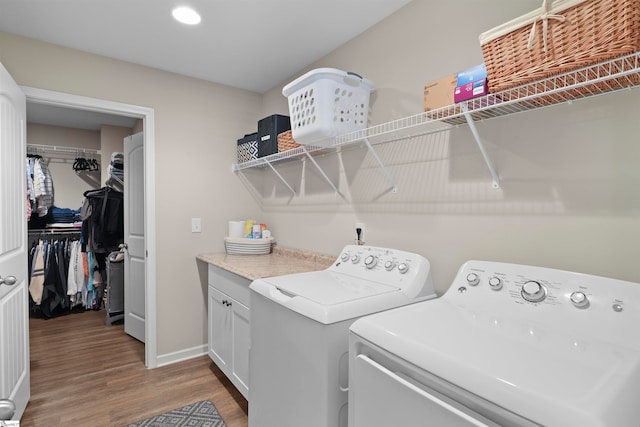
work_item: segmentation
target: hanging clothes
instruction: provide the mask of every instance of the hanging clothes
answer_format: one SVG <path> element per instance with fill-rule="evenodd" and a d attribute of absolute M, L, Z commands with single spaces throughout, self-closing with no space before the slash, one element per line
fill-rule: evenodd
<path fill-rule="evenodd" d="M 124 212 L 123 193 L 116 190 L 110 187 L 103 187 L 96 190 L 89 190 L 84 193 L 85 199 L 80 213 L 80 217 L 83 221 L 82 231 L 83 241 L 86 243 L 86 252 L 100 253 L 105 254 L 117 250 L 119 245 L 124 242 Z"/>
<path fill-rule="evenodd" d="M 82 252 L 82 244 L 79 239 L 41 239 L 35 242 L 30 254 L 29 288 L 30 304 L 32 313 L 47 319 L 57 315 L 67 313 L 73 309 L 78 308 L 92 310 L 98 310 L 102 308 L 102 298 L 104 291 L 103 276 L 106 272 L 106 260 L 105 255 Z"/>
<path fill-rule="evenodd" d="M 48 213 L 49 209 L 52 205 L 53 199 L 53 180 L 46 161 L 39 156 L 28 156 L 26 160 L 27 172 L 27 196 L 31 204 L 31 209 L 28 210 L 29 220 L 31 215 L 36 212 L 39 217 L 45 217 Z"/>

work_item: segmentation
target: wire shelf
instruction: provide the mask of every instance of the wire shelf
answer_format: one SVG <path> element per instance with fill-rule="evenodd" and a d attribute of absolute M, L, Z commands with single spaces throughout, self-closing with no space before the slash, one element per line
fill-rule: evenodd
<path fill-rule="evenodd" d="M 306 145 L 246 162 L 233 165 L 233 171 L 249 168 L 271 166 L 275 163 L 291 159 L 297 159 L 313 154 L 332 152 L 345 145 L 365 141 L 369 146 L 369 141 L 374 145 L 445 131 L 457 126 L 467 124 L 471 127 L 480 149 L 484 151 L 480 138 L 476 134 L 474 122 L 500 117 L 574 101 L 599 95 L 632 88 L 640 85 L 640 52 L 632 54 L 527 84 L 441 108 L 380 124 L 364 129 L 335 137 L 328 143 L 322 143 L 323 147 L 319 147 Z M 498 178 L 487 156 L 484 156 L 494 179 L 494 187 L 499 188 Z"/>

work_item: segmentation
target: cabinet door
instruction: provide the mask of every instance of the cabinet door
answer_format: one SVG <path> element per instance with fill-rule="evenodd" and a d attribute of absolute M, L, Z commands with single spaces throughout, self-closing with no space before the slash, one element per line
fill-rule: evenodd
<path fill-rule="evenodd" d="M 229 308 L 227 304 L 231 303 L 231 299 L 211 286 L 208 289 L 209 298 L 208 305 L 208 321 L 209 325 L 208 335 L 209 355 L 212 359 L 224 373 L 228 375 L 231 352 L 231 347 L 232 321 Z"/>
<path fill-rule="evenodd" d="M 232 337 L 232 368 L 233 382 L 244 397 L 248 399 L 249 373 L 250 323 L 249 308 L 240 303 L 232 299 L 231 311 L 233 328 Z"/>

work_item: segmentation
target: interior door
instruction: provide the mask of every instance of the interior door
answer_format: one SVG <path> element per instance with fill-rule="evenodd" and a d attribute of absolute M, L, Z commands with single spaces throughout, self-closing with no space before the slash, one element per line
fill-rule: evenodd
<path fill-rule="evenodd" d="M 16 409 L 13 419 L 20 420 L 30 396 L 27 272 L 26 223 L 26 191 L 25 150 L 26 128 L 26 98 L 5 68 L 0 63 L 0 277 L 0 366 L 0 399 L 8 398 L 14 401 Z"/>
<path fill-rule="evenodd" d="M 144 157 L 143 132 L 124 138 L 124 209 L 125 223 L 124 228 L 125 236 L 124 240 L 127 247 L 124 263 L 125 293 L 124 305 L 125 313 L 124 326 L 125 332 L 140 341 L 145 343 L 145 257 L 144 212 Z"/>

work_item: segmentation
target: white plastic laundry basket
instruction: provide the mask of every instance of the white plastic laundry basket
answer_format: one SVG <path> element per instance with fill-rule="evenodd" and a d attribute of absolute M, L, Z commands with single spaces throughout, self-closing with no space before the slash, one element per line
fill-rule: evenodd
<path fill-rule="evenodd" d="M 370 93 L 375 90 L 373 83 L 356 74 L 330 68 L 320 68 L 307 73 L 285 86 L 282 92 L 288 99 L 292 136 L 296 143 L 319 146 L 327 146 L 332 144 L 332 137 L 367 128 Z"/>

